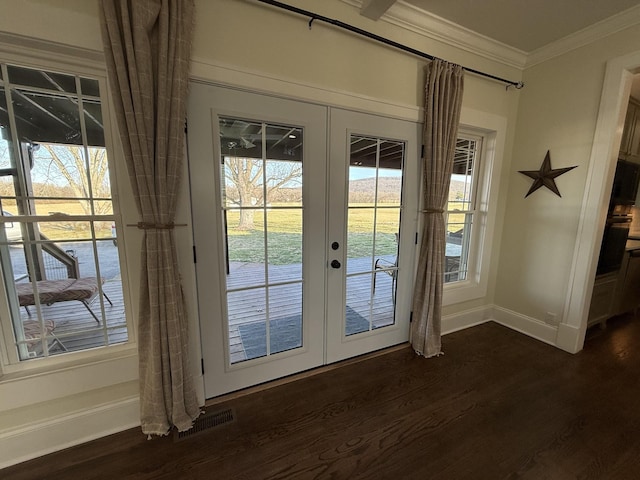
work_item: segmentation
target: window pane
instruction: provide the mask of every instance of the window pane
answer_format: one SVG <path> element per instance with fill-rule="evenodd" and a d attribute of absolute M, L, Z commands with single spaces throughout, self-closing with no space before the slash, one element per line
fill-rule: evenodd
<path fill-rule="evenodd" d="M 64 92 L 75 93 L 76 91 L 75 76 L 27 68 L 10 65 L 7 66 L 9 79 L 11 83 L 23 86 L 35 87 L 52 90 L 59 90 Z"/>
<path fill-rule="evenodd" d="M 472 138 L 459 137 L 457 141 L 454 157 L 454 162 L 447 207 L 447 231 L 444 279 L 445 283 L 466 280 L 468 276 L 470 247 L 473 230 L 473 222 L 476 205 L 475 195 L 478 158 L 481 141 L 480 137 Z"/>
<path fill-rule="evenodd" d="M 100 93 L 99 88 L 99 82 L 96 80 L 82 77 L 80 78 L 82 93 L 83 96 L 92 96 L 99 97 Z"/>
<path fill-rule="evenodd" d="M 82 145 L 82 136 L 79 113 L 78 102 L 72 98 L 53 94 L 47 94 L 13 90 L 12 99 L 18 134 L 21 141 L 32 143 L 46 142 L 64 144 Z"/>
<path fill-rule="evenodd" d="M 7 289 L 15 313 L 14 328 L 19 333 L 17 347 L 22 359 L 68 352 L 127 341 L 127 335 L 117 250 L 113 244 L 101 241 L 96 247 L 99 253 L 101 282 L 97 281 L 94 242 L 46 242 L 36 245 L 22 245 L 10 248 L 10 270 L 16 286 Z M 33 344 L 32 339 L 45 322 L 48 353 L 43 343 Z M 27 343 L 21 343 L 21 334 L 26 334 Z"/>
<path fill-rule="evenodd" d="M 1 186 L 0 195 L 15 196 L 13 184 L 12 171 L 8 169 L 15 169 L 17 163 L 14 157 L 12 138 L 12 133 L 8 115 L 8 109 L 6 99 L 6 91 L 4 87 L 0 87 L 0 175 Z"/>
<path fill-rule="evenodd" d="M 85 120 L 85 125 L 87 136 L 87 141 L 89 145 L 105 145 L 101 108 L 98 101 L 85 100 L 82 105 L 83 105 Z"/>
<path fill-rule="evenodd" d="M 473 209 L 472 201 L 473 199 L 474 175 L 474 161 L 476 153 L 477 141 L 468 139 L 459 138 L 457 142 L 454 157 L 454 162 L 451 180 L 449 198 L 449 204 L 446 210 L 469 210 Z"/>
<path fill-rule="evenodd" d="M 105 213 L 98 210 L 93 213 L 90 198 L 111 198 L 111 190 L 107 155 L 105 148 L 88 148 L 65 145 L 43 143 L 33 152 L 33 167 L 31 171 L 33 186 L 33 195 L 37 197 L 53 197 L 75 199 L 61 211 L 64 213 L 87 215 Z"/>
<path fill-rule="evenodd" d="M 5 222 L 0 240 L 0 257 L 18 357 L 23 360 L 125 342 L 128 338 L 122 291 L 122 281 L 112 218 L 113 208 L 107 155 L 105 147 L 100 100 L 96 98 L 85 99 L 82 104 L 75 93 L 78 79 L 86 90 L 85 95 L 98 95 L 99 88 L 96 80 L 8 65 L 12 104 L 15 118 L 9 119 L 9 109 L 0 108 L 0 200 L 3 218 L 11 217 L 11 222 Z M 29 217 L 34 215 L 52 217 L 36 222 Z M 9 132 L 11 121 L 18 127 L 16 132 Z M 0 107 L 5 104 L 5 96 L 0 96 Z M 20 145 L 17 149 L 11 149 L 11 142 Z M 80 111 L 84 111 L 84 122 L 80 121 Z M 72 216 L 89 217 L 80 221 Z"/>

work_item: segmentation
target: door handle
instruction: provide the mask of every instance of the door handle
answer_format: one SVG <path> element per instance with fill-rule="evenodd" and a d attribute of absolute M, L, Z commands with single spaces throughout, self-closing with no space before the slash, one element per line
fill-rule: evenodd
<path fill-rule="evenodd" d="M 337 260 L 335 260 L 335 259 L 331 261 L 331 267 L 335 269 L 339 269 L 341 267 L 341 263 Z"/>

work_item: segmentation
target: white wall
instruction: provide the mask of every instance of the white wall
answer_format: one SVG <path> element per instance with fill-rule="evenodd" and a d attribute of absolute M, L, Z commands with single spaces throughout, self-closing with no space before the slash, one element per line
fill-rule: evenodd
<path fill-rule="evenodd" d="M 601 95 L 607 61 L 640 49 L 640 27 L 635 26 L 525 70 L 524 75 L 525 86 L 521 95 L 512 161 L 508 175 L 509 185 L 502 238 L 500 262 L 495 290 L 495 303 L 505 309 L 522 315 L 531 320 L 543 322 L 548 312 L 555 313 L 560 321 L 567 324 L 566 307 L 569 295 L 581 292 L 569 292 L 569 286 L 573 283 L 572 270 L 581 214 L 591 220 L 602 214 L 602 205 L 583 211 L 591 162 L 607 162 L 604 174 L 591 180 L 602 183 L 611 181 L 613 170 L 607 166 L 612 162 L 607 153 L 590 158 L 595 151 L 594 138 L 601 102 Z M 517 170 L 538 170 L 548 149 L 551 155 L 552 167 L 557 168 L 577 165 L 578 167 L 555 180 L 563 198 L 544 188 L 524 199 L 532 181 Z M 579 335 L 580 319 L 572 319 L 569 326 L 575 331 L 571 335 Z"/>

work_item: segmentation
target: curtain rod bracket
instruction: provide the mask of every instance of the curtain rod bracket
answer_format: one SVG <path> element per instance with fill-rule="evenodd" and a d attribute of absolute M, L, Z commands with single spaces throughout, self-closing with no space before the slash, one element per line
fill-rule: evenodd
<path fill-rule="evenodd" d="M 520 81 L 519 82 L 507 84 L 506 86 L 506 90 L 509 90 L 510 87 L 514 87 L 517 90 L 519 90 L 523 88 L 524 86 L 524 82 Z"/>
<path fill-rule="evenodd" d="M 308 23 L 308 26 L 309 30 L 312 30 L 312 25 L 313 23 L 316 19 L 316 17 L 311 17 Z"/>

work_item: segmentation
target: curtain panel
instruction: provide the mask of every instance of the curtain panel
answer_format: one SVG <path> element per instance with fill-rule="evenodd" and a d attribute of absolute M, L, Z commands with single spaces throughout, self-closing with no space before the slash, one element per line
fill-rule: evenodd
<path fill-rule="evenodd" d="M 141 423 L 143 432 L 149 435 L 165 435 L 174 426 L 181 431 L 189 429 L 200 411 L 189 367 L 187 317 L 178 268 L 173 226 L 183 158 L 185 110 L 194 8 L 193 0 L 101 0 L 100 4 L 103 45 L 121 140 L 140 220 L 139 226 L 144 232 L 141 250 L 140 301 L 138 308 L 138 327 Z"/>
<path fill-rule="evenodd" d="M 439 59 L 434 59 L 427 68 L 424 129 L 423 136 L 424 151 L 423 162 L 423 200 L 421 244 L 413 300 L 413 320 L 411 326 L 411 343 L 416 353 L 428 357 L 441 355 L 441 327 L 443 280 L 446 240 L 446 229 L 444 213 L 448 197 L 463 94 L 464 72 L 461 66 L 448 63 Z"/>

